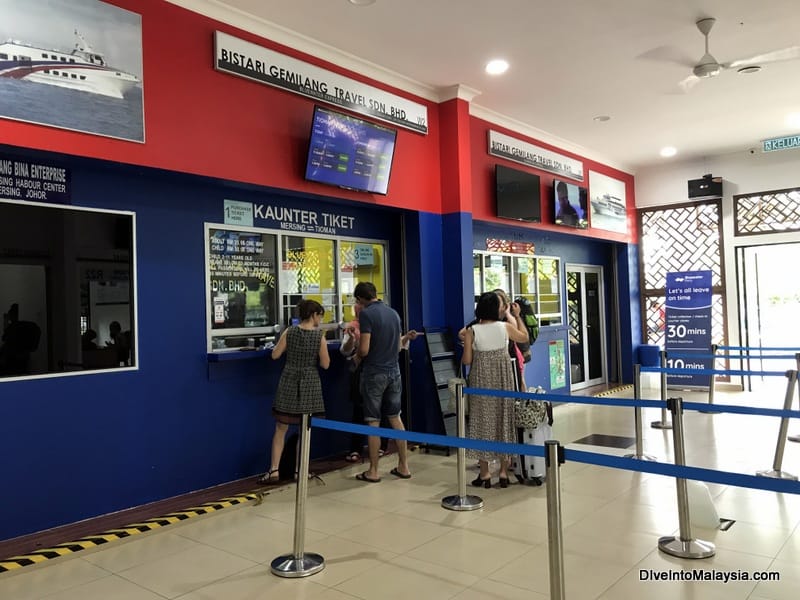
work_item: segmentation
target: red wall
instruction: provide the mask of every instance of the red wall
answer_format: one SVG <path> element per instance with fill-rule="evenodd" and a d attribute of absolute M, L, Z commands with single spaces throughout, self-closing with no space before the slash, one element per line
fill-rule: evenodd
<path fill-rule="evenodd" d="M 0 120 L 0 143 L 147 166 L 408 209 L 441 213 L 439 165 L 439 121 L 437 105 L 263 39 L 163 1 L 114 0 L 109 3 L 142 15 L 144 82 L 145 143 L 141 144 L 7 120 Z M 305 181 L 303 176 L 314 101 L 298 95 L 214 70 L 213 36 L 215 29 L 405 97 L 428 106 L 429 132 L 426 136 L 399 128 L 388 196 L 354 192 Z"/>
<path fill-rule="evenodd" d="M 472 197 L 472 219 L 501 223 L 509 225 L 510 221 L 495 217 L 495 183 L 494 166 L 499 163 L 510 167 L 539 175 L 541 186 L 542 212 L 542 223 L 532 224 L 513 221 L 513 226 L 541 230 L 557 231 L 585 237 L 635 243 L 637 239 L 635 214 L 634 179 L 631 175 L 513 131 L 474 117 L 471 120 L 472 175 L 473 192 Z M 570 229 L 552 224 L 552 208 L 553 180 L 558 177 L 555 174 L 533 168 L 488 154 L 488 133 L 490 129 L 583 162 L 584 181 L 578 185 L 588 187 L 588 174 L 590 170 L 600 173 L 624 182 L 626 191 L 627 217 L 629 235 L 592 228 L 586 230 Z"/>

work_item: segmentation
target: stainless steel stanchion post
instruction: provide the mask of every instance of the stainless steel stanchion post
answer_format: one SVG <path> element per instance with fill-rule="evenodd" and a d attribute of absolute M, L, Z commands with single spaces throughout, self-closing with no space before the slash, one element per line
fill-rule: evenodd
<path fill-rule="evenodd" d="M 563 551 L 562 523 L 560 485 L 560 466 L 564 461 L 563 450 L 558 441 L 549 440 L 544 443 L 545 451 L 547 494 L 547 510 L 549 561 L 549 574 L 550 596 L 551 600 L 565 600 L 565 585 Z"/>
<path fill-rule="evenodd" d="M 643 453 L 642 415 L 641 406 L 634 406 L 635 414 L 635 428 L 636 450 L 635 454 L 626 454 L 625 457 L 648 461 L 652 461 L 656 460 L 654 456 L 647 455 Z M 634 400 L 641 400 L 641 366 L 638 364 L 634 364 Z"/>
<path fill-rule="evenodd" d="M 708 405 L 714 405 L 716 375 L 713 372 L 710 376 L 708 396 Z M 718 350 L 718 344 L 711 344 L 711 354 L 713 357 L 711 363 L 711 369 L 712 371 L 716 369 L 716 354 Z"/>
<path fill-rule="evenodd" d="M 278 576 L 288 578 L 298 578 L 312 575 L 324 569 L 325 565 L 324 558 L 318 554 L 304 552 L 305 516 L 305 507 L 309 476 L 310 442 L 310 425 L 308 413 L 301 416 L 299 468 L 296 493 L 294 536 L 294 545 L 292 554 L 282 555 L 274 559 L 271 563 L 271 572 Z"/>
<path fill-rule="evenodd" d="M 800 442 L 800 434 L 794 435 L 787 436 L 787 439 L 792 442 Z M 797 365 L 797 370 L 800 371 L 800 353 L 795 353 L 795 357 Z M 800 409 L 800 388 L 798 388 L 798 409 Z"/>
<path fill-rule="evenodd" d="M 481 497 L 473 495 L 467 495 L 466 490 L 466 468 L 465 449 L 461 446 L 457 449 L 458 495 L 445 496 L 441 502 L 442 507 L 449 510 L 460 511 L 469 511 L 478 509 L 483 507 L 484 502 Z M 459 382 L 455 385 L 456 404 L 457 434 L 460 439 L 466 439 L 464 395 L 463 394 L 463 384 Z"/>
<path fill-rule="evenodd" d="M 755 474 L 759 476 L 791 480 L 797 480 L 798 476 L 782 471 L 781 469 L 784 451 L 787 437 L 789 418 L 783 417 L 781 421 L 773 464 L 773 469 L 768 471 L 759 471 Z M 794 370 L 790 370 L 785 373 L 788 379 L 784 405 L 784 410 L 791 410 L 794 393 L 797 385 L 798 371 Z"/>
<path fill-rule="evenodd" d="M 667 398 L 667 375 L 664 369 L 666 369 L 667 353 L 666 351 L 660 351 L 660 364 L 662 370 L 660 374 L 660 387 L 661 385 L 660 395 L 662 402 L 666 402 Z M 672 425 L 667 418 L 667 408 L 661 408 L 661 420 L 651 422 L 651 427 L 659 429 L 671 429 Z"/>
<path fill-rule="evenodd" d="M 671 536 L 666 536 L 659 538 L 658 545 L 659 550 L 676 557 L 693 559 L 708 558 L 715 555 L 715 547 L 713 543 L 703 540 L 693 539 L 691 531 L 687 483 L 684 478 L 676 478 L 679 525 L 679 537 Z M 682 397 L 667 399 L 672 415 L 675 464 L 681 466 L 685 466 L 684 440 L 682 414 L 683 416 Z"/>

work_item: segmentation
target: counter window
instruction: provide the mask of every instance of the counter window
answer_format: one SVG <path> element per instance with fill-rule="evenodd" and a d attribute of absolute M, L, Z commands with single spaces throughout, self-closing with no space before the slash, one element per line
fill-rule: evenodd
<path fill-rule="evenodd" d="M 230 229 L 225 226 L 206 224 L 206 255 L 208 267 L 208 352 L 221 351 L 262 345 L 274 341 L 279 331 L 297 321 L 296 307 L 301 298 L 316 300 L 326 309 L 322 324 L 328 338 L 339 337 L 339 323 L 354 319 L 352 294 L 356 284 L 364 280 L 375 283 L 379 298 L 387 301 L 386 248 L 384 243 L 369 240 L 339 239 L 328 237 L 303 237 L 270 230 L 251 228 Z"/>
<path fill-rule="evenodd" d="M 340 312 L 337 299 L 336 271 L 334 261 L 334 241 L 329 239 L 309 238 L 284 235 L 282 243 L 281 279 L 280 284 L 283 312 L 283 323 L 288 324 L 300 322 L 295 308 L 301 299 L 315 300 L 321 304 L 325 311 L 321 326 L 335 327 L 339 320 Z"/>
<path fill-rule="evenodd" d="M 473 257 L 473 278 L 476 301 L 481 293 L 499 288 L 504 290 L 513 298 L 521 296 L 527 298 L 531 303 L 541 325 L 557 325 L 562 323 L 560 283 L 560 258 L 478 252 L 474 252 Z"/>
<path fill-rule="evenodd" d="M 254 231 L 229 230 L 207 227 L 208 303 L 209 322 L 212 330 L 209 349 L 221 349 L 259 344 L 273 336 L 278 317 L 276 287 L 276 236 Z"/>

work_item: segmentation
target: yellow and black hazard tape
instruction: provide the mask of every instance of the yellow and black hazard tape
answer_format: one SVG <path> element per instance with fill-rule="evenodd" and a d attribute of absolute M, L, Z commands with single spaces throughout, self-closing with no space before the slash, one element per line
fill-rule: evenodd
<path fill-rule="evenodd" d="M 139 523 L 134 523 L 124 527 L 112 529 L 100 534 L 87 536 L 76 541 L 62 543 L 50 548 L 35 551 L 29 554 L 16 556 L 0 561 L 0 573 L 14 570 L 29 565 L 41 563 L 47 560 L 99 546 L 106 543 L 154 530 L 171 524 L 253 500 L 259 501 L 264 497 L 262 492 L 251 492 L 228 497 L 216 502 L 209 502 L 180 511 L 170 513 L 162 517 L 157 517 L 145 520 Z"/>
<path fill-rule="evenodd" d="M 629 384 L 610 389 L 600 393 L 594 394 L 593 397 L 606 397 L 616 393 L 629 390 L 633 388 L 633 384 Z"/>

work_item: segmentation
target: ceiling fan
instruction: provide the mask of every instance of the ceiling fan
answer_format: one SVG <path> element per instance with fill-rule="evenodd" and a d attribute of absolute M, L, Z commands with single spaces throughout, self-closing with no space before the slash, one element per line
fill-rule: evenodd
<path fill-rule="evenodd" d="M 705 40 L 705 53 L 697 64 L 691 65 L 692 73 L 678 84 L 684 91 L 688 91 L 701 80 L 715 77 L 724 70 L 735 69 L 739 71 L 750 69 L 754 72 L 766 63 L 775 62 L 800 58 L 800 46 L 793 46 L 759 55 L 720 64 L 709 52 L 708 36 L 717 19 L 710 17 L 706 17 L 697 21 L 696 26 L 703 35 Z"/>

